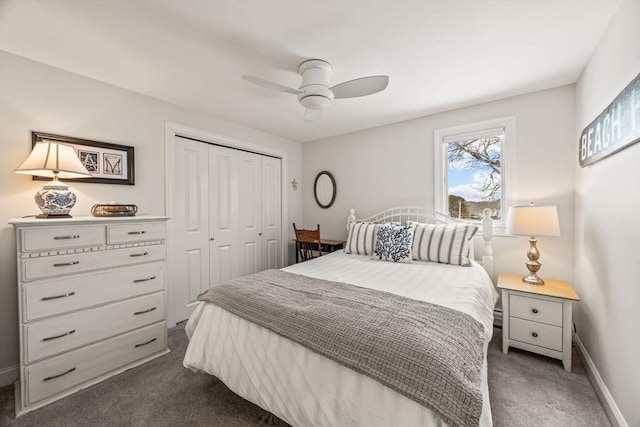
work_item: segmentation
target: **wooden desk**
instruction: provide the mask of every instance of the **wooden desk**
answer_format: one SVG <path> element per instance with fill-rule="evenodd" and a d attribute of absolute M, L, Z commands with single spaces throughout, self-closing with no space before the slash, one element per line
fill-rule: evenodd
<path fill-rule="evenodd" d="M 346 241 L 338 240 L 321 239 L 322 252 L 330 253 L 344 248 Z M 296 246 L 296 263 L 300 262 L 299 261 L 299 252 Z M 315 246 L 317 251 L 317 241 L 310 244 Z M 292 240 L 296 243 L 296 238 Z"/>

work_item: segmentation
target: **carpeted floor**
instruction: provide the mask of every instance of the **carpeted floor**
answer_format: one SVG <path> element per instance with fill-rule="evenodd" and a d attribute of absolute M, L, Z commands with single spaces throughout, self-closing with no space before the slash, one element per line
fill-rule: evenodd
<path fill-rule="evenodd" d="M 229 426 L 287 426 L 287 424 L 258 407 L 237 396 L 215 377 L 193 373 L 182 366 L 182 360 L 187 343 L 186 335 L 181 327 L 169 330 L 169 342 L 171 353 L 38 410 L 15 419 L 13 385 L 0 389 L 0 426 L 14 427 L 23 426 L 62 426 L 66 427 L 105 426 Z M 505 356 L 500 352 L 501 330 L 496 328 L 489 352 L 489 386 L 494 425 L 499 426 L 606 426 L 610 425 L 575 353 L 573 370 L 570 374 L 562 370 L 562 362 L 513 349 Z"/>
<path fill-rule="evenodd" d="M 502 330 L 494 329 L 494 335 L 489 347 L 488 360 L 489 393 L 494 425 L 514 427 L 544 426 L 555 427 L 591 427 L 610 426 L 608 419 L 586 375 L 583 365 L 574 347 L 572 359 L 572 372 L 566 372 L 560 360 L 553 359 L 517 349 L 510 348 L 507 355 L 501 354 Z"/>

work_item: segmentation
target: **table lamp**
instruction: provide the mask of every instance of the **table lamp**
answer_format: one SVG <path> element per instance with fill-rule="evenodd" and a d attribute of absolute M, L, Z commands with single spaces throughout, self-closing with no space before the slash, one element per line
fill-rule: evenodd
<path fill-rule="evenodd" d="M 556 206 L 535 206 L 531 202 L 529 206 L 517 206 L 509 208 L 506 230 L 507 234 L 530 236 L 530 247 L 527 256 L 529 260 L 526 265 L 530 273 L 522 279 L 525 283 L 537 285 L 543 285 L 544 281 L 536 275 L 542 265 L 538 261 L 540 254 L 536 246 L 537 240 L 535 236 L 560 236 L 560 230 Z"/>
<path fill-rule="evenodd" d="M 76 195 L 70 191 L 68 186 L 57 179 L 60 178 L 80 178 L 91 177 L 91 175 L 80 161 L 73 147 L 69 145 L 47 140 L 43 140 L 36 143 L 27 159 L 14 171 L 17 173 L 54 178 L 42 187 L 35 195 L 35 202 L 43 213 L 36 218 L 70 218 L 69 212 L 76 203 Z"/>

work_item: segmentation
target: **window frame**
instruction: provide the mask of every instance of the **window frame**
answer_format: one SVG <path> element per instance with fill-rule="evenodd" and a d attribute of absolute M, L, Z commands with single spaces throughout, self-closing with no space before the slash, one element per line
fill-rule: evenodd
<path fill-rule="evenodd" d="M 448 151 L 445 146 L 450 138 L 460 135 L 471 136 L 475 133 L 483 133 L 490 129 L 504 128 L 504 137 L 501 142 L 501 219 L 494 222 L 494 231 L 504 235 L 506 228 L 506 217 L 509 207 L 514 205 L 517 193 L 515 174 L 516 166 L 516 118 L 512 116 L 434 130 L 434 210 L 448 215 Z"/>

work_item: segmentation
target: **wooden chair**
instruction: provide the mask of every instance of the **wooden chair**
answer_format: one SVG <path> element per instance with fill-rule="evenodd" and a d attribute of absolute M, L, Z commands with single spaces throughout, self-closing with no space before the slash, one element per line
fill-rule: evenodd
<path fill-rule="evenodd" d="M 322 255 L 320 232 L 320 227 L 318 223 L 317 229 L 313 230 L 309 229 L 297 229 L 295 223 L 292 224 L 296 235 L 296 243 L 299 261 L 302 262 L 314 258 L 314 251 L 316 251 L 318 256 Z"/>

